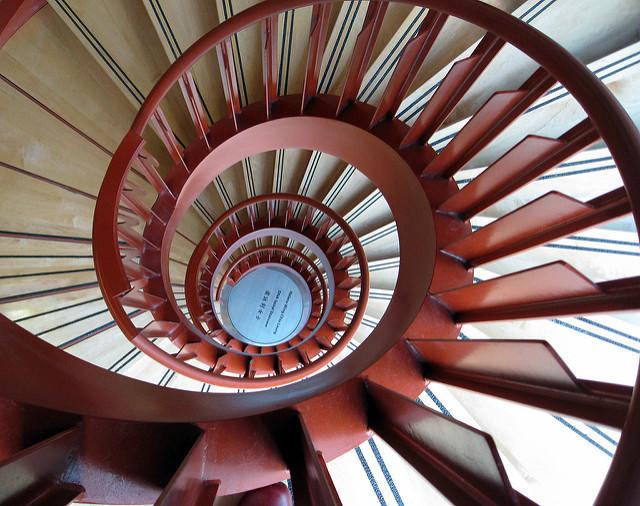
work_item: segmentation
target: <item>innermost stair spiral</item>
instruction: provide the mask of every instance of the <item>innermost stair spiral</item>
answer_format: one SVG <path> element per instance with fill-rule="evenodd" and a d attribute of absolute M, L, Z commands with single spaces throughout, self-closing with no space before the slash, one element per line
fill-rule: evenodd
<path fill-rule="evenodd" d="M 221 325 L 232 335 L 243 342 L 259 346 L 274 346 L 288 341 L 300 332 L 308 320 L 311 310 L 311 294 L 309 289 L 301 275 L 288 266 L 273 264 L 268 264 L 257 267 L 244 275 L 235 286 L 229 287 L 222 295 L 222 312 L 219 316 Z"/>

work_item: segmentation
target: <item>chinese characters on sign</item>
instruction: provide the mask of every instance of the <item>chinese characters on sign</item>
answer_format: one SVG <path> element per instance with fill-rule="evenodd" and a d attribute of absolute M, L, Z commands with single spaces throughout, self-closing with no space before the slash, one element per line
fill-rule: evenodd
<path fill-rule="evenodd" d="M 257 310 L 256 320 L 260 321 L 264 312 L 265 308 L 266 308 L 268 299 L 271 293 L 270 290 L 265 290 L 264 294 L 262 298 L 262 302 L 260 303 L 258 311 Z M 280 296 L 280 291 L 278 291 L 278 295 L 276 299 Z"/>

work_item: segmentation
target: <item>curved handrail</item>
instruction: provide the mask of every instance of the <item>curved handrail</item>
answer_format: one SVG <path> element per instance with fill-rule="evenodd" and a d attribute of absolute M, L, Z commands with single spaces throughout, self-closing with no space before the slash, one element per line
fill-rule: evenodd
<path fill-rule="evenodd" d="M 255 230 L 241 237 L 231 245 L 231 248 L 238 248 L 247 244 L 260 237 L 266 237 L 270 235 L 279 237 L 283 237 L 300 243 L 312 250 L 319 260 L 324 272 L 327 276 L 328 294 L 328 300 L 326 308 L 318 324 L 314 330 L 302 339 L 301 344 L 311 339 L 322 326 L 328 318 L 333 308 L 335 289 L 335 283 L 334 274 L 329 261 L 324 251 L 317 245 L 303 234 L 296 231 L 284 228 L 272 227 L 261 230 Z M 218 275 L 221 265 L 230 258 L 231 250 L 228 250 L 221 258 L 217 268 L 214 272 L 214 276 Z M 366 302 L 366 295 L 365 298 L 358 300 L 357 312 L 363 315 Z M 289 348 L 278 350 L 284 352 L 297 347 L 297 345 L 289 345 Z M 368 285 L 365 290 L 368 294 Z M 347 332 L 350 337 L 351 332 Z M 358 323 L 362 320 L 358 319 Z"/>
<path fill-rule="evenodd" d="M 636 224 L 640 229 L 640 174 L 635 165 L 640 153 L 640 137 L 634 125 L 624 110 L 611 94 L 580 62 L 550 39 L 533 28 L 488 5 L 472 0 L 419 0 L 403 2 L 433 8 L 460 18 L 491 31 L 520 49 L 558 79 L 581 105 L 595 124 L 618 166 L 631 201 Z M 150 94 L 114 159 L 131 159 L 135 153 L 135 144 L 139 144 L 140 134 L 162 98 L 177 79 L 205 52 L 228 36 L 253 22 L 282 11 L 318 2 L 286 1 L 276 1 L 260 4 L 241 13 L 202 38 L 173 65 Z M 310 378 L 307 383 L 307 396 L 361 371 L 367 362 L 354 354 L 344 361 L 341 368 L 331 371 L 332 379 Z M 634 461 L 632 452 L 640 449 L 640 440 L 629 435 L 632 429 L 627 423 L 611 469 L 616 469 L 624 458 L 626 463 Z M 634 394 L 629 420 L 635 420 L 640 410 L 637 387 Z M 607 498 L 623 497 L 624 492 L 619 490 L 611 494 L 612 475 L 611 471 L 602 489 L 611 493 Z M 126 285 L 126 278 L 121 273 L 110 285 L 116 290 Z M 111 228 L 115 227 L 115 215 L 110 219 L 97 221 Z M 102 271 L 118 273 L 118 266 L 110 270 L 107 265 Z M 118 195 L 112 188 L 103 195 Z M 282 392 L 296 390 L 291 386 L 285 388 Z M 110 172 L 117 173 L 117 169 L 110 166 Z M 351 370 L 347 373 L 347 366 L 351 366 Z"/>
<path fill-rule="evenodd" d="M 328 299 L 326 282 L 316 264 L 307 256 L 295 249 L 284 246 L 273 245 L 271 246 L 263 246 L 257 247 L 244 253 L 233 261 L 226 269 L 218 283 L 216 290 L 216 300 L 220 299 L 222 289 L 227 279 L 235 268 L 250 257 L 254 255 L 258 255 L 263 252 L 268 252 L 272 251 L 281 252 L 285 252 L 297 257 L 313 271 L 315 279 L 318 279 L 322 293 L 323 299 L 323 307 L 326 307 Z"/>
<path fill-rule="evenodd" d="M 201 307 L 196 292 L 199 281 L 198 275 L 202 272 L 200 268 L 207 253 L 209 242 L 215 234 L 225 223 L 230 222 L 240 212 L 262 203 L 284 202 L 289 203 L 293 202 L 305 205 L 329 218 L 342 232 L 354 249 L 361 275 L 361 295 L 354 316 L 348 327 L 358 327 L 362 320 L 367 300 L 366 296 L 369 290 L 368 271 L 366 256 L 357 236 L 345 220 L 330 208 L 301 195 L 281 193 L 262 195 L 248 199 L 226 211 L 209 227 L 196 247 L 187 267 L 185 283 L 185 290 L 187 294 L 187 304 L 192 315 L 200 314 Z M 326 306 L 326 312 L 320 320 L 318 330 L 326 320 L 332 305 L 332 297 L 330 297 Z M 165 291 L 170 292 L 171 286 L 165 279 Z M 303 342 L 312 338 L 315 332 L 313 332 L 304 338 Z M 235 242 L 224 246 L 227 251 L 234 246 Z M 333 283 L 330 279 L 329 293 L 333 292 Z M 328 265 L 324 267 L 326 273 L 331 266 Z M 345 334 L 350 337 L 353 333 L 349 331 Z M 270 217 L 268 225 L 273 225 Z M 269 231 L 271 227 L 267 226 L 265 232 Z M 237 241 L 242 241 L 246 238 L 238 238 Z M 251 229 L 256 230 L 254 224 Z"/>

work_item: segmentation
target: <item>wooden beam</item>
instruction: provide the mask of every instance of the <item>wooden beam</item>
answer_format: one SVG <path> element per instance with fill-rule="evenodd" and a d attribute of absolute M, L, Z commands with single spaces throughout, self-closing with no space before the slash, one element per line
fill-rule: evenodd
<path fill-rule="evenodd" d="M 207 451 L 206 437 L 203 433 L 198 439 L 155 503 L 154 506 L 171 506 L 175 505 L 188 506 L 211 506 L 215 500 L 219 485 L 219 481 L 205 480 L 206 451 Z"/>
<path fill-rule="evenodd" d="M 369 423 L 372 429 L 390 445 L 434 486 L 456 505 L 498 504 L 519 504 L 516 493 L 512 488 L 493 439 L 487 434 L 417 403 L 413 400 L 369 381 L 367 387 L 369 402 Z"/>
<path fill-rule="evenodd" d="M 477 266 L 563 237 L 579 231 L 619 217 L 631 212 L 631 208 L 624 188 L 619 188 L 592 200 L 584 203 L 558 192 L 550 192 L 504 216 L 475 232 L 446 246 L 442 251 L 462 261 L 466 266 Z"/>
<path fill-rule="evenodd" d="M 487 33 L 469 57 L 455 62 L 445 77 L 441 82 L 431 99 L 425 106 L 415 122 L 411 127 L 400 144 L 400 148 L 405 148 L 417 143 L 424 144 L 444 122 L 471 86 L 478 78 L 504 45 L 504 41 L 491 33 Z"/>
<path fill-rule="evenodd" d="M 544 69 L 540 67 L 518 90 L 508 91 L 501 91 L 494 93 L 449 143 L 440 154 L 431 161 L 424 170 L 422 174 L 433 177 L 451 177 L 469 161 L 483 148 L 494 139 L 518 117 L 523 113 L 557 81 Z"/>
<path fill-rule="evenodd" d="M 73 463 L 80 444 L 80 429 L 76 427 L 60 433 L 41 442 L 17 453 L 0 464 L 0 504 L 36 504 L 32 501 L 41 501 L 37 504 L 45 504 L 53 506 L 60 506 L 68 504 L 82 493 L 83 489 L 76 485 L 67 484 L 61 481 L 65 472 Z"/>
<path fill-rule="evenodd" d="M 425 378 L 436 381 L 532 406 L 621 429 L 625 421 L 633 388 L 622 385 L 596 384 L 579 381 L 548 342 L 540 340 L 514 340 L 502 339 L 480 340 L 434 340 L 425 339 L 408 341 L 423 363 Z"/>
<path fill-rule="evenodd" d="M 468 219 L 516 190 L 598 140 L 599 134 L 588 118 L 556 139 L 532 135 L 526 137 L 461 190 L 455 193 L 440 206 L 437 211 L 455 215 L 463 219 Z"/>
<path fill-rule="evenodd" d="M 30 19 L 42 8 L 47 5 L 47 0 L 3 0 L 0 10 L 0 48 Z"/>

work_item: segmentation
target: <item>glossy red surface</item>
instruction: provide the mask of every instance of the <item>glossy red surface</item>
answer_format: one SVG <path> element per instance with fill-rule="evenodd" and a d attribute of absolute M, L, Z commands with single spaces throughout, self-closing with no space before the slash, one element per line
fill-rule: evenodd
<path fill-rule="evenodd" d="M 163 364 L 192 377 L 204 378 L 183 362 L 174 360 L 153 348 L 146 335 L 127 318 L 123 303 L 153 310 L 158 320 L 153 332 L 174 332 L 171 293 L 166 299 L 157 294 L 163 285 L 121 262 L 118 237 L 124 238 L 142 254 L 143 260 L 167 275 L 168 249 L 181 215 L 211 178 L 242 157 L 270 149 L 292 147 L 317 148 L 336 155 L 363 170 L 382 191 L 391 206 L 398 227 L 401 260 L 397 288 L 386 315 L 365 343 L 336 367 L 300 383 L 261 393 L 223 396 L 169 391 L 107 373 L 52 348 L 2 317 L 0 344 L 1 393 L 20 401 L 80 413 L 143 420 L 218 420 L 256 414 L 315 399 L 373 366 L 404 337 L 455 338 L 458 328 L 455 322 L 525 318 L 577 312 L 638 308 L 638 278 L 595 284 L 563 266 L 544 266 L 536 271 L 550 284 L 543 289 L 532 287 L 530 271 L 468 287 L 469 273 L 435 250 L 453 242 L 453 234 L 444 241 L 440 232 L 457 217 L 432 220 L 428 204 L 414 174 L 451 175 L 557 79 L 576 99 L 591 119 L 561 138 L 565 148 L 551 150 L 553 161 L 596 139 L 596 130 L 608 147 L 621 173 L 637 223 L 640 217 L 640 174 L 637 170 L 640 136 L 626 113 L 600 81 L 576 59 L 537 30 L 486 4 L 470 0 L 427 0 L 407 2 L 461 18 L 489 31 L 470 58 L 459 62 L 411 131 L 396 120 L 382 122 L 369 134 L 375 110 L 354 102 L 387 2 L 371 2 L 341 97 L 314 96 L 328 13 L 317 1 L 275 0 L 249 8 L 205 35 L 169 68 L 145 100 L 130 130 L 115 154 L 99 196 L 94 225 L 96 265 L 105 299 L 122 330 L 133 343 Z M 368 412 L 371 425 L 450 498 L 464 504 L 480 501 L 517 502 L 492 441 L 485 435 L 416 405 L 413 401 L 372 383 L 368 391 Z M 230 37 L 250 24 L 270 19 L 280 11 L 315 3 L 310 55 L 304 96 L 272 101 L 273 76 L 266 72 L 265 103 L 241 111 Z M 505 42 L 515 45 L 543 67 L 521 89 L 495 94 L 438 158 L 428 149 L 415 145 L 441 124 Z M 230 119 L 214 126 L 216 136 L 202 136 L 200 145 L 185 153 L 178 145 L 158 105 L 175 83 L 182 81 L 196 131 L 203 134 L 204 125 L 187 75 L 197 59 L 217 47 Z M 149 124 L 159 135 L 177 165 L 165 184 L 150 172 L 147 176 L 161 194 L 151 212 L 144 237 L 120 225 L 120 199 L 130 165 L 138 163 L 144 128 Z M 640 403 L 636 387 L 614 460 L 596 504 L 636 504 L 640 495 L 640 434 Z M 295 476 L 300 498 L 312 490 L 328 504 L 337 502 L 321 458 L 304 419 L 293 418 L 297 434 L 304 436 L 290 445 L 277 442 Z M 20 454 L 0 470 L 8 472 L 18 462 L 34 464 L 33 452 L 47 456 L 38 460 L 43 465 L 66 454 L 55 441 L 73 439 L 65 432 Z M 2 36 L 9 34 L 17 12 L 32 2 L 3 2 Z M 527 159 L 517 172 L 519 184 L 554 163 Z M 616 386 L 585 382 L 576 386 L 604 396 L 629 395 Z M 461 215 L 486 206 L 497 195 L 485 189 Z M 167 488 L 168 492 L 190 474 L 190 457 Z M 206 479 L 199 485 L 208 499 L 216 493 L 217 482 Z M 506 371 L 487 368 L 486 356 L 479 361 L 485 379 Z M 460 366 L 460 355 L 450 352 L 443 354 L 447 367 Z M 427 293 L 434 271 L 439 303 Z M 428 195 L 434 208 L 453 196 L 444 194 L 442 199 Z M 149 289 L 122 298 L 133 285 Z M 149 214 L 129 198 L 128 203 L 139 215 Z M 448 182 L 435 178 L 423 187 L 438 186 Z M 460 457 L 471 448 L 475 458 L 467 462 Z M 269 21 L 265 21 L 265 40 L 270 41 Z M 536 366 L 548 372 L 544 356 Z M 502 236 L 504 249 L 515 238 Z M 534 395 L 523 396 L 524 402 L 534 404 Z M 54 483 L 52 493 L 68 491 Z M 44 466 L 33 465 L 36 479 Z M 491 254 L 484 249 L 471 249 L 471 253 Z M 448 284 L 444 272 L 454 273 Z M 596 198 L 593 206 L 607 205 Z M 389 369 L 401 362 L 389 360 Z M 308 116 L 296 117 L 301 108 Z M 166 217 L 169 227 L 159 225 Z"/>

